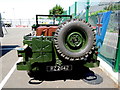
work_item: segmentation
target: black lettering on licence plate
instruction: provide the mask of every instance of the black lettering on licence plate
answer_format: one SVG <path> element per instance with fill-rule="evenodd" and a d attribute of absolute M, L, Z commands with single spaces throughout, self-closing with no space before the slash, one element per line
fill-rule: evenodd
<path fill-rule="evenodd" d="M 47 68 L 46 68 L 48 72 L 57 71 L 71 71 L 72 69 L 72 65 L 63 65 L 61 66 L 47 66 Z"/>

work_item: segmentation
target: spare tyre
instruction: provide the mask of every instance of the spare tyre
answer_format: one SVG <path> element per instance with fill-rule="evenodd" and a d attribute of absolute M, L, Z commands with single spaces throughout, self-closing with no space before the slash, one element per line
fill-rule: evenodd
<path fill-rule="evenodd" d="M 95 43 L 95 34 L 90 24 L 85 22 L 84 20 L 72 19 L 73 20 L 69 20 L 61 24 L 58 28 L 55 33 L 54 39 L 54 43 L 58 53 L 64 58 L 71 61 L 79 60 L 83 60 L 89 56 L 89 54 L 91 54 L 94 49 Z"/>

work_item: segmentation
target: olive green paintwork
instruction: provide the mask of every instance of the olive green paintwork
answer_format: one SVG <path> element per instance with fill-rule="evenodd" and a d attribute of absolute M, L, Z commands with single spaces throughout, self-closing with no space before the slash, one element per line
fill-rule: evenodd
<path fill-rule="evenodd" d="M 51 36 L 37 36 L 39 37 L 35 36 L 31 37 L 29 36 L 25 36 L 23 41 L 24 45 L 24 47 L 22 48 L 20 48 L 16 51 L 18 51 L 18 56 L 22 56 L 23 57 L 23 61 L 19 63 L 17 63 L 17 70 L 25 70 L 29 71 L 32 70 L 32 71 L 37 69 L 38 70 L 40 69 L 39 66 L 33 68 L 32 65 L 35 63 L 42 63 L 40 64 L 49 63 L 53 63 L 53 65 L 62 65 L 62 59 L 61 61 L 57 53 L 55 48 L 54 47 L 53 38 L 55 37 Z M 85 61 L 84 66 L 89 67 L 94 67 L 99 66 L 99 61 L 97 61 L 97 53 L 96 55 L 94 51 L 90 56 L 88 61 L 89 62 Z M 73 33 L 73 34 L 77 35 L 76 34 L 80 35 L 78 38 L 80 39 L 80 40 L 79 44 L 80 43 L 82 42 L 81 35 L 79 34 L 77 33 Z M 72 37 L 68 37 L 68 40 L 72 40 L 70 38 Z M 52 62 L 55 61 L 55 63 Z M 70 43 L 69 41 L 68 43 Z M 97 52 L 97 49 L 96 50 Z"/>

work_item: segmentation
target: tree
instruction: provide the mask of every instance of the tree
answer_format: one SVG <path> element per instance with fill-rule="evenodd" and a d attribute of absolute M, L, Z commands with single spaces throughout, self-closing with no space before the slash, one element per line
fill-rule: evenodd
<path fill-rule="evenodd" d="M 49 14 L 52 15 L 62 15 L 60 14 L 64 13 L 64 9 L 59 5 L 57 5 L 54 7 L 50 10 L 49 9 Z"/>

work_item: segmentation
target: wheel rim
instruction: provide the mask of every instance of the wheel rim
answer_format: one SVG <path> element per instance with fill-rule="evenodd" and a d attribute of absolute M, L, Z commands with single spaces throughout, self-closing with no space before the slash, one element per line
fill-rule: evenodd
<path fill-rule="evenodd" d="M 69 50 L 73 52 L 77 52 L 81 50 L 80 49 L 84 48 L 87 42 L 87 37 L 84 32 L 84 36 L 83 33 L 77 32 L 73 32 L 71 33 L 70 34 L 66 36 L 65 43 L 65 47 Z"/>
<path fill-rule="evenodd" d="M 67 38 L 67 44 L 68 44 L 72 47 L 78 47 L 82 44 L 83 40 L 83 39 L 80 33 L 76 32 L 72 32 L 74 33 L 69 34 Z"/>

